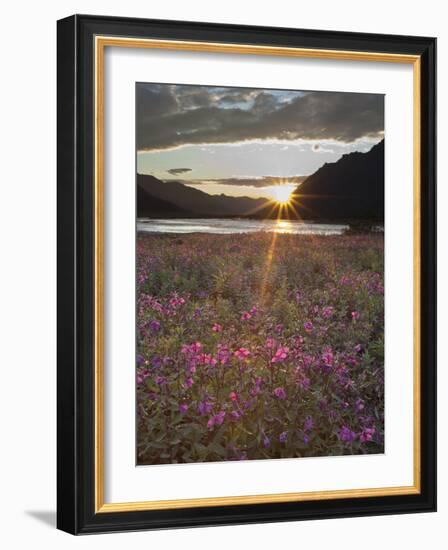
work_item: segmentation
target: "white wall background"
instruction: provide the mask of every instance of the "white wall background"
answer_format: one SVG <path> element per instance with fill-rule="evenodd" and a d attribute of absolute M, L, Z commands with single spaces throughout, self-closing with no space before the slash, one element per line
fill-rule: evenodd
<path fill-rule="evenodd" d="M 75 13 L 82 13 L 264 25 L 437 36 L 439 40 L 439 150 L 443 153 L 448 149 L 447 103 L 448 91 L 448 39 L 443 2 L 438 0 L 414 1 L 376 0 L 367 4 L 358 0 L 306 2 L 281 0 L 264 4 L 257 0 L 228 0 L 220 4 L 204 0 L 167 0 L 155 3 L 132 0 L 84 0 L 47 3 L 15 0 L 2 8 L 0 110 L 0 178 L 1 189 L 0 214 L 0 419 L 0 540 L 5 548 L 25 548 L 34 545 L 47 548 L 120 548 L 124 545 L 158 548 L 242 548 L 246 546 L 270 548 L 284 544 L 295 547 L 362 549 L 394 548 L 413 549 L 425 547 L 441 549 L 446 547 L 448 514 L 448 474 L 444 464 L 448 459 L 448 447 L 445 424 L 448 419 L 448 405 L 444 395 L 448 379 L 444 346 L 448 324 L 445 312 L 448 308 L 448 257 L 445 237 L 448 233 L 448 217 L 443 213 L 448 206 L 447 178 L 448 168 L 446 153 L 439 156 L 439 333 L 440 337 L 439 356 L 439 513 L 429 514 L 166 531 L 75 538 L 55 530 L 55 331 L 56 169 L 56 19 Z"/>

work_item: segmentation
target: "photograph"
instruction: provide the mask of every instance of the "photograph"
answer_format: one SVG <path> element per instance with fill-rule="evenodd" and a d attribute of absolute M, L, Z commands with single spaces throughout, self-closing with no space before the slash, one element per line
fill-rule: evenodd
<path fill-rule="evenodd" d="M 379 454 L 385 453 L 384 386 L 384 139 L 384 95 L 338 91 L 246 88 L 166 83 L 135 82 L 136 228 L 136 465 L 151 465 Z"/>

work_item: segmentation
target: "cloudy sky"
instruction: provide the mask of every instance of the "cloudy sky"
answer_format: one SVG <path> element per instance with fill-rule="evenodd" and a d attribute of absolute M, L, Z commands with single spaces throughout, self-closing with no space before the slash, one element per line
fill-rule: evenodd
<path fill-rule="evenodd" d="M 384 96 L 375 94 L 277 90 L 161 84 L 136 83 L 136 115 L 137 171 L 143 174 L 151 174 L 160 179 L 181 181 L 209 193 L 272 197 L 272 186 L 280 184 L 295 184 L 327 162 L 334 162 L 343 154 L 355 151 L 367 151 L 384 136 Z"/>

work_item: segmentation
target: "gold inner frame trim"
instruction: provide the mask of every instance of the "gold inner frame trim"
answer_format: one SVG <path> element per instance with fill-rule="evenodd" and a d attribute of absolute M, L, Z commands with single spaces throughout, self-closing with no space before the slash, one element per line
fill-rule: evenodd
<path fill-rule="evenodd" d="M 190 41 L 126 38 L 111 36 L 96 36 L 94 45 L 95 65 L 95 224 L 95 275 L 94 279 L 95 307 L 94 383 L 95 413 L 94 435 L 95 463 L 94 472 L 95 480 L 94 513 L 174 509 L 215 506 L 308 501 L 419 494 L 421 490 L 421 431 L 420 416 L 421 398 L 420 375 L 421 364 L 420 347 L 420 282 L 421 260 L 420 230 L 421 222 L 421 178 L 420 174 L 421 132 L 420 128 L 421 112 L 420 88 L 421 84 L 421 56 L 375 52 L 369 52 L 281 47 Z M 414 337 L 413 362 L 413 485 L 407 486 L 269 494 L 134 502 L 105 503 L 104 498 L 104 52 L 106 47 L 135 48 L 221 53 L 244 54 L 338 60 L 401 63 L 413 65 L 413 244 L 414 255 L 413 276 L 413 333 Z"/>

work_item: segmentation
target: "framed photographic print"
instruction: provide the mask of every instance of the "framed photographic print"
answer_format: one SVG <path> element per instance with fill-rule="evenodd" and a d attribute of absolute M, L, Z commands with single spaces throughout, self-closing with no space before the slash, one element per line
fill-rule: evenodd
<path fill-rule="evenodd" d="M 429 38 L 75 15 L 58 22 L 58 528 L 74 534 L 130 530 L 434 511 L 436 506 L 435 277 L 435 39 Z"/>

